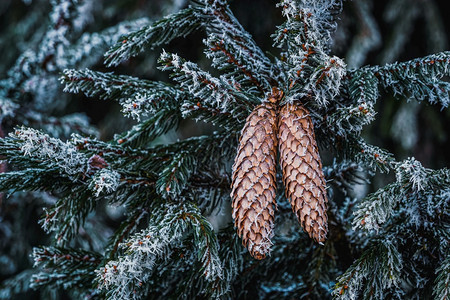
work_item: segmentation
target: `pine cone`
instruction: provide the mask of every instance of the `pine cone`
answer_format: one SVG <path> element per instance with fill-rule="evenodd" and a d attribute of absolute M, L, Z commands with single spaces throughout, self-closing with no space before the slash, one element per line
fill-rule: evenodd
<path fill-rule="evenodd" d="M 309 111 L 302 106 L 287 104 L 280 110 L 279 121 L 279 135 L 278 133 L 280 156 L 280 161 L 282 169 L 286 195 L 289 200 L 296 215 L 304 230 L 317 242 L 324 242 L 326 238 L 328 228 L 326 211 L 327 203 L 326 185 L 322 169 L 322 165 L 317 146 L 312 121 L 309 115 Z"/>
<path fill-rule="evenodd" d="M 240 142 L 233 167 L 232 184 L 232 192 L 231 192 L 234 223 L 239 235 L 243 240 L 243 245 L 247 247 L 251 255 L 257 259 L 264 259 L 272 244 L 270 240 L 273 235 L 274 215 L 276 208 L 276 173 L 277 119 L 275 106 L 269 102 L 256 107 L 248 117 L 241 133 Z"/>

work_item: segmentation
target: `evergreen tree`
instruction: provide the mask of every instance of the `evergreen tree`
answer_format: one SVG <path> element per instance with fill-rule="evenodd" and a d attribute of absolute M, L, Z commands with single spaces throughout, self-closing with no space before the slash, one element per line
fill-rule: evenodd
<path fill-rule="evenodd" d="M 450 293 L 449 218 L 450 170 L 425 168 L 416 158 L 397 159 L 391 152 L 368 142 L 362 135 L 363 128 L 373 126 L 378 102 L 386 94 L 420 103 L 426 102 L 444 109 L 449 105 L 450 52 L 444 51 L 402 62 L 394 62 L 404 40 L 395 39 L 382 52 L 381 64 L 361 66 L 370 51 L 379 44 L 379 35 L 368 1 L 355 2 L 353 9 L 370 34 L 358 34 L 344 59 L 334 55 L 340 40 L 336 31 L 337 16 L 347 13 L 339 0 L 282 0 L 276 5 L 285 19 L 272 36 L 274 48 L 270 56 L 262 50 L 235 17 L 226 0 L 195 0 L 185 6 L 174 0 L 174 12 L 152 23 L 147 19 L 125 22 L 97 33 L 83 33 L 91 1 L 57 0 L 52 1 L 51 27 L 37 32 L 37 45 L 23 54 L 0 83 L 2 126 L 9 134 L 0 140 L 0 153 L 5 160 L 0 178 L 0 191 L 4 193 L 2 208 L 27 210 L 24 203 L 46 208 L 39 224 L 53 237 L 51 244 L 33 248 L 34 269 L 15 266 L 1 274 L 5 278 L 0 287 L 0 298 L 7 298 L 31 288 L 50 291 L 64 290 L 71 298 L 144 299 L 212 298 L 409 299 L 447 299 Z M 161 49 L 157 67 L 170 75 L 170 80 L 154 80 L 103 70 L 96 64 L 100 55 L 116 40 L 103 57 L 108 67 L 116 67 L 145 51 L 159 49 L 180 37 L 188 37 L 196 31 L 205 31 L 204 53 L 210 62 L 211 69 Z M 124 115 L 137 121 L 133 127 L 105 142 L 84 116 L 55 116 L 69 104 L 73 93 L 118 102 Z M 181 126 L 186 119 L 211 124 L 215 131 L 165 144 L 163 137 Z M 2 237 L 2 265 L 13 265 L 12 257 L 24 257 L 30 245 L 11 245 L 22 240 L 11 233 Z M 367 185 L 370 177 L 382 173 L 392 174 L 392 180 L 365 196 L 354 192 L 357 186 Z M 413 1 L 408 14 L 397 17 L 412 23 L 424 1 Z M 5 233 L 21 220 L 6 218 L 1 227 Z M 105 217 L 105 211 L 116 209 L 117 219 Z M 398 26 L 397 35 L 406 36 L 404 27 Z M 427 12 L 428 24 L 433 24 L 432 12 Z M 407 5 L 408 1 L 392 1 L 395 5 Z"/>

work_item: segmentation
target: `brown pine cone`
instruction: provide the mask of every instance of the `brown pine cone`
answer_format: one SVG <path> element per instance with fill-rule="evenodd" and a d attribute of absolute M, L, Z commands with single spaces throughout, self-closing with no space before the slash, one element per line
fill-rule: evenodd
<path fill-rule="evenodd" d="M 233 167 L 231 199 L 232 197 L 232 214 L 238 234 L 243 240 L 243 245 L 247 247 L 251 255 L 257 259 L 264 259 L 272 244 L 270 239 L 273 235 L 274 215 L 276 208 L 276 161 L 277 139 L 277 118 L 275 106 L 269 102 L 256 107 L 248 117 L 241 133 L 240 142 Z"/>
<path fill-rule="evenodd" d="M 327 207 L 327 197 L 325 180 L 322 169 L 322 165 L 315 137 L 312 120 L 307 109 L 299 105 L 287 104 L 281 108 L 279 116 L 279 131 L 278 135 L 280 155 L 280 162 L 282 169 L 286 195 L 289 200 L 296 215 L 304 230 L 317 242 L 324 242 L 326 238 L 328 228 L 326 211 Z"/>

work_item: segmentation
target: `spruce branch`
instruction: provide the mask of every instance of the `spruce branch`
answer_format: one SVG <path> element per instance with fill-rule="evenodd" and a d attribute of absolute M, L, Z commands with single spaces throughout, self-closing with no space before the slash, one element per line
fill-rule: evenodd
<path fill-rule="evenodd" d="M 204 5 L 202 13 L 209 17 L 204 24 L 208 37 L 204 41 L 206 48 L 205 52 L 208 58 L 212 59 L 212 66 L 227 72 L 223 75 L 227 81 L 230 80 L 238 82 L 240 86 L 247 87 L 249 93 L 260 94 L 270 89 L 272 86 L 277 84 L 277 76 L 280 71 L 271 62 L 256 44 L 250 34 L 242 27 L 229 8 L 227 2 L 203 0 L 204 4 L 199 1 L 193 2 L 200 6 Z"/>
<path fill-rule="evenodd" d="M 161 70 L 169 70 L 173 72 L 171 75 L 175 81 L 179 82 L 181 90 L 186 88 L 191 97 L 186 97 L 187 101 L 182 105 L 181 110 L 183 117 L 195 115 L 197 121 L 206 119 L 214 124 L 222 125 L 228 127 L 239 125 L 242 123 L 249 111 L 249 105 L 253 104 L 257 101 L 254 97 L 244 98 L 247 95 L 236 92 L 237 82 L 229 81 L 223 77 L 215 78 L 208 73 L 202 70 L 194 63 L 188 62 L 176 55 L 164 52 L 160 55 Z"/>
<path fill-rule="evenodd" d="M 81 113 L 76 113 L 63 116 L 58 118 L 49 116 L 45 117 L 36 111 L 27 111 L 22 117 L 20 111 L 16 111 L 16 117 L 22 119 L 23 119 L 23 126 L 37 128 L 47 133 L 51 136 L 64 139 L 69 138 L 74 133 L 81 134 L 87 136 L 98 136 L 98 131 L 94 127 L 90 125 L 87 116 Z"/>
<path fill-rule="evenodd" d="M 63 142 L 39 131 L 31 128 L 22 127 L 16 129 L 14 133 L 10 133 L 10 138 L 0 139 L 0 153 L 10 158 L 10 161 L 20 167 L 29 167 L 34 166 L 36 169 L 31 169 L 22 171 L 23 174 L 40 173 L 47 175 L 52 171 L 57 171 L 61 177 L 65 177 L 69 181 L 89 184 L 97 197 L 105 188 L 109 193 L 117 189 L 120 174 L 116 171 L 108 168 L 108 164 L 104 159 L 97 155 L 89 156 L 79 151 L 72 141 Z M 49 182 L 42 187 L 50 187 L 53 185 Z M 85 180 L 87 176 L 90 180 Z M 42 179 L 37 179 L 42 183 Z M 39 173 L 37 169 L 41 169 Z"/>
<path fill-rule="evenodd" d="M 282 8 L 283 15 L 287 20 L 288 22 L 301 21 L 297 25 L 300 34 L 302 34 L 303 38 L 317 38 L 317 43 L 327 44 L 327 43 L 331 42 L 331 31 L 335 28 L 334 17 L 341 9 L 341 2 L 336 0 L 329 1 L 297 0 L 281 0 L 277 6 Z M 308 30 L 314 31 L 311 34 Z"/>
<path fill-rule="evenodd" d="M 449 188 L 450 180 L 449 182 L 450 174 L 447 169 L 439 170 L 433 170 L 425 168 L 416 160 L 411 158 L 394 164 L 396 175 L 396 181 L 380 189 L 374 193 L 369 195 L 359 203 L 354 213 L 355 217 L 353 224 L 355 228 L 370 230 L 377 230 L 387 222 L 396 209 L 400 211 L 414 211 L 413 215 L 409 218 L 402 217 L 402 222 L 415 224 L 421 217 L 425 217 L 426 214 L 434 216 L 436 207 L 445 210 L 448 205 L 443 202 L 442 195 L 446 195 Z M 413 208 L 416 206 L 421 206 L 421 202 L 425 204 L 426 208 L 418 212 Z"/>
<path fill-rule="evenodd" d="M 51 2 L 53 9 L 50 15 L 51 25 L 51 29 L 46 34 L 42 40 L 40 47 L 36 53 L 36 57 L 35 61 L 41 63 L 41 68 L 47 71 L 52 71 L 56 68 L 60 69 L 59 62 L 65 60 L 59 60 L 58 58 L 63 57 L 64 53 L 63 49 L 65 45 L 69 44 L 68 38 L 73 34 L 82 30 L 88 22 L 86 17 L 92 8 L 91 2 L 82 0 L 78 1 L 68 0 L 56 0 Z"/>
<path fill-rule="evenodd" d="M 178 195 L 187 183 L 188 179 L 195 171 L 195 166 L 194 157 L 191 152 L 185 151 L 175 153 L 172 157 L 169 164 L 167 164 L 160 174 L 158 181 L 156 183 L 156 187 L 158 191 L 161 195 Z"/>
<path fill-rule="evenodd" d="M 325 270 L 331 266 L 332 270 L 337 264 L 336 257 L 336 251 L 334 247 L 333 243 L 326 243 L 324 247 L 316 247 L 312 252 L 311 258 L 307 266 L 307 270 L 305 270 L 305 280 L 307 284 L 308 290 L 303 295 L 326 295 L 329 289 L 325 290 L 329 283 L 334 280 L 333 275 L 325 271 Z"/>
<path fill-rule="evenodd" d="M 15 113 L 15 112 L 20 106 L 16 101 L 7 97 L 4 97 L 2 91 L 2 83 L 0 80 L 0 119 L 2 120 L 6 117 L 13 117 Z"/>
<path fill-rule="evenodd" d="M 25 185 L 27 191 L 38 191 L 36 190 L 46 191 L 50 190 L 56 182 L 59 184 L 65 184 L 69 183 L 66 178 L 56 177 L 54 173 L 55 173 L 56 169 L 43 170 L 39 168 L 29 168 L 25 170 L 5 172 L 0 174 L 0 191 L 13 193 L 14 192 L 24 190 Z"/>
<path fill-rule="evenodd" d="M 23 127 L 17 129 L 7 138 L 0 139 L 0 153 L 6 156 L 12 164 L 22 170 L 7 172 L 0 175 L 4 179 L 0 187 L 4 192 L 13 189 L 42 190 L 49 191 L 60 197 L 55 206 L 48 210 L 42 220 L 43 228 L 47 231 L 55 231 L 58 243 L 62 244 L 68 241 L 76 232 L 87 216 L 96 206 L 96 201 L 104 197 L 108 197 L 118 189 L 120 184 L 126 181 L 125 172 L 120 173 L 110 167 L 106 160 L 97 154 L 88 155 L 76 146 L 77 140 L 75 139 L 65 142 L 33 129 Z"/>
<path fill-rule="evenodd" d="M 132 127 L 130 130 L 122 134 L 115 136 L 115 138 L 121 145 L 126 147 L 141 148 L 147 147 L 153 141 L 158 137 L 166 133 L 175 128 L 177 128 L 182 118 L 179 111 L 169 108 L 161 108 L 149 118 Z"/>
<path fill-rule="evenodd" d="M 400 199 L 399 200 L 401 191 L 398 185 L 394 183 L 386 186 L 369 195 L 358 205 L 353 222 L 354 226 L 366 229 L 367 230 L 378 230 L 380 226 L 388 220 Z"/>
<path fill-rule="evenodd" d="M 39 45 L 24 52 L 0 85 L 0 117 L 9 126 L 11 119 L 43 130 L 20 127 L 0 141 L 0 155 L 8 161 L 8 173 L 0 167 L 0 192 L 11 193 L 20 190 L 39 190 L 46 209 L 40 225 L 55 235 L 54 246 L 35 248 L 36 266 L 40 268 L 32 286 L 68 289 L 72 298 L 93 297 L 112 299 L 169 298 L 199 298 L 291 297 L 293 293 L 312 298 L 327 298 L 330 292 L 330 282 L 339 275 L 333 294 L 337 299 L 407 298 L 417 291 L 418 296 L 448 297 L 448 264 L 450 173 L 447 169 L 433 170 L 425 168 L 413 158 L 397 162 L 391 153 L 367 142 L 361 136 L 362 130 L 375 119 L 375 107 L 381 88 L 408 99 L 426 100 L 448 108 L 450 87 L 447 51 L 401 63 L 348 69 L 344 61 L 331 53 L 335 13 L 340 11 L 341 0 L 281 0 L 278 5 L 286 19 L 273 36 L 282 56 L 269 59 L 232 13 L 226 0 L 194 0 L 189 7 L 152 24 L 146 19 L 125 22 L 97 33 L 81 34 L 88 22 L 82 11 L 92 12 L 93 0 L 53 0 L 50 28 L 39 37 Z M 330 203 L 329 217 L 330 237 L 323 246 L 312 245 L 300 233 L 281 191 L 273 190 L 272 197 L 279 202 L 276 220 L 281 226 L 272 258 L 262 262 L 248 261 L 239 240 L 229 223 L 230 165 L 236 146 L 238 132 L 249 113 L 262 102 L 273 104 L 273 132 L 277 132 L 279 108 L 286 104 L 304 105 L 311 115 L 309 126 L 316 128 L 304 134 L 305 148 L 315 144 L 316 138 L 338 158 L 322 170 L 331 184 L 343 191 L 345 199 L 338 193 Z M 115 66 L 149 48 L 153 49 L 199 29 L 206 31 L 205 53 L 215 71 L 208 71 L 198 64 L 163 51 L 160 57 L 161 69 L 170 71 L 173 84 L 84 69 L 65 69 L 87 67 L 95 63 L 104 47 L 119 39 L 105 55 L 106 65 Z M 137 120 L 139 124 L 107 141 L 100 141 L 84 116 L 74 115 L 58 118 L 43 114 L 60 94 L 55 74 L 64 70 L 60 79 L 68 92 L 117 101 L 123 108 L 124 114 Z M 155 139 L 178 127 L 183 118 L 206 122 L 218 127 L 221 131 L 168 144 L 156 144 Z M 346 195 L 356 185 L 368 183 L 363 173 L 394 172 L 396 180 L 361 199 L 352 199 Z M 354 6 L 362 19 L 363 31 L 370 35 L 359 51 L 351 63 L 357 66 L 377 40 L 377 29 L 369 12 L 368 1 Z M 102 205 L 121 205 L 120 217 L 106 209 L 106 218 L 102 218 Z M 415 0 L 405 19 L 410 26 L 420 4 Z M 9 280 L 0 287 L 0 298 L 15 292 Z M 316 154 L 310 174 L 316 179 L 322 168 Z M 24 279 L 32 273 L 18 273 L 19 292 L 27 288 Z M 292 194 L 306 186 L 294 187 L 298 179 L 293 172 Z M 277 170 L 273 167 L 273 182 L 282 182 Z M 246 155 L 260 151 L 250 142 Z M 0 235 L 13 227 L 0 223 Z M 117 227 L 105 249 L 104 240 L 113 230 Z M 237 184 L 245 196 L 247 183 Z M 255 222 L 254 235 L 263 231 Z M 286 140 L 294 150 L 300 147 L 290 140 Z M 250 129 L 249 138 L 261 138 Z M 406 40 L 401 37 L 392 52 Z M 0 264 L 9 263 L 1 253 Z M 75 245 L 91 251 L 68 248 Z M 11 211 L 17 202 L 5 206 Z M 276 150 L 267 157 L 276 159 Z M 305 212 L 310 205 L 299 205 Z M 93 251 L 106 250 L 103 256 Z M 9 221 L 1 211 L 0 219 Z M 294 124 L 292 133 L 301 129 Z M 282 139 L 275 133 L 274 142 Z M 255 201 L 248 201 L 247 206 L 255 205 Z M 405 0 L 393 2 L 405 5 Z"/>
<path fill-rule="evenodd" d="M 440 299 L 444 300 L 449 299 L 450 295 L 450 256 L 447 255 L 447 256 L 442 263 L 441 261 L 440 267 L 436 270 L 436 274 L 437 276 L 435 280 L 435 286 L 433 290 L 433 294 L 435 298 L 436 299 Z"/>
<path fill-rule="evenodd" d="M 111 42 L 115 37 L 143 24 L 145 19 L 122 23 L 98 33 L 86 33 L 79 37 L 78 33 L 83 30 L 86 25 L 92 21 L 91 15 L 93 8 L 92 1 L 52 1 L 53 10 L 51 14 L 51 28 L 42 36 L 38 31 L 32 39 L 38 42 L 37 47 L 31 47 L 18 58 L 15 64 L 8 72 L 8 77 L 0 82 L 0 96 L 13 99 L 17 102 L 29 102 L 30 96 L 33 103 L 16 107 L 10 115 L 19 124 L 27 125 L 36 122 L 36 116 L 55 108 L 61 109 L 67 103 L 67 98 L 60 94 L 61 91 L 57 82 L 57 73 L 70 66 L 87 66 L 95 64 Z"/>
<path fill-rule="evenodd" d="M 40 223 L 44 230 L 49 233 L 54 232 L 55 241 L 59 246 L 63 246 L 71 240 L 78 232 L 79 228 L 84 222 L 87 216 L 95 207 L 96 203 L 92 197 L 92 192 L 84 186 L 79 186 L 70 190 L 65 189 L 62 198 L 59 199 L 56 204 L 49 209 L 45 209 L 45 215 L 42 216 Z M 74 197 L 71 192 L 76 193 Z"/>
<path fill-rule="evenodd" d="M 419 16 L 421 10 L 427 10 L 430 8 L 421 8 L 421 3 L 417 1 L 410 2 L 406 1 L 397 1 L 389 2 L 384 14 L 384 18 L 391 28 L 392 33 L 386 42 L 386 46 L 380 55 L 380 59 L 382 63 L 391 63 L 397 59 L 408 41 L 408 38 L 414 29 L 414 23 Z"/>
<path fill-rule="evenodd" d="M 328 128 L 336 135 L 344 138 L 353 135 L 360 135 L 364 127 L 374 121 L 376 113 L 374 109 L 373 103 L 367 103 L 365 102 L 357 105 L 353 105 L 346 107 L 339 107 L 331 114 L 327 116 L 326 120 L 326 124 Z"/>
<path fill-rule="evenodd" d="M 402 276 L 403 260 L 398 250 L 393 241 L 387 240 L 380 240 L 369 245 L 360 258 L 356 260 L 344 274 L 338 277 L 338 281 L 334 287 L 333 295 L 338 299 L 356 299 L 360 298 L 369 299 L 381 299 L 391 288 L 398 287 Z"/>
<path fill-rule="evenodd" d="M 156 183 L 156 188 L 159 194 L 165 196 L 175 196 L 180 194 L 183 189 L 187 186 L 192 175 L 196 173 L 199 166 L 214 160 L 218 157 L 229 158 L 230 154 L 228 150 L 230 141 L 230 134 L 226 133 L 222 133 L 214 136 L 204 136 L 192 138 L 164 147 L 157 147 L 161 153 L 163 161 L 169 162 L 162 165 L 155 165 L 155 172 L 159 173 L 159 177 Z"/>
<path fill-rule="evenodd" d="M 391 90 L 397 95 L 408 99 L 415 99 L 418 101 L 427 101 L 433 104 L 439 104 L 444 108 L 448 107 L 450 101 L 449 96 L 450 84 L 445 80 L 445 76 L 450 76 L 449 64 L 450 56 L 450 51 L 445 51 L 420 58 L 415 59 L 405 62 L 399 62 L 388 64 L 384 66 L 366 67 L 365 72 L 369 71 L 373 73 L 379 80 L 384 89 Z"/>
<path fill-rule="evenodd" d="M 112 73 L 103 73 L 86 69 L 81 71 L 73 70 L 65 70 L 61 78 L 61 82 L 65 84 L 65 91 L 75 93 L 82 92 L 89 97 L 97 96 L 103 99 L 116 99 L 123 107 L 123 111 L 125 115 L 139 120 L 141 116 L 145 116 L 155 113 L 164 108 L 176 108 L 183 93 L 171 85 L 161 82 L 150 81 L 123 75 L 115 75 Z"/>
<path fill-rule="evenodd" d="M 368 169 L 374 171 L 378 170 L 382 172 L 389 172 L 389 170 L 393 168 L 393 163 L 396 161 L 391 153 L 374 145 L 372 145 L 367 143 L 360 137 L 356 139 L 350 139 L 350 151 L 347 155 L 353 156 L 360 165 L 364 165 Z"/>
<path fill-rule="evenodd" d="M 145 26 L 138 30 L 120 37 L 120 40 L 105 53 L 105 64 L 108 66 L 116 66 L 120 63 L 142 52 L 147 45 L 153 48 L 169 43 L 172 40 L 178 37 L 183 37 L 200 28 L 202 24 L 200 19 L 195 14 L 195 8 L 187 8 L 165 17 L 158 21 L 150 25 Z"/>
<path fill-rule="evenodd" d="M 65 51 L 63 60 L 64 64 L 60 65 L 62 69 L 68 68 L 76 66 L 80 67 L 86 67 L 98 62 L 103 56 L 105 52 L 110 47 L 119 40 L 120 37 L 132 32 L 136 31 L 145 26 L 149 26 L 150 21 L 147 17 L 135 20 L 122 22 L 114 26 L 105 29 L 99 32 L 89 33 L 85 33 L 78 39 L 76 43 Z"/>
<path fill-rule="evenodd" d="M 174 246 L 180 245 L 182 239 L 186 231 L 191 231 L 197 243 L 198 248 L 194 250 L 197 254 L 197 258 L 202 264 L 200 269 L 207 280 L 211 282 L 216 282 L 223 276 L 221 264 L 218 254 L 217 240 L 210 224 L 198 211 L 196 207 L 188 203 L 180 205 L 174 205 L 166 204 L 153 211 L 149 226 L 141 232 L 134 235 L 125 243 L 119 244 L 124 253 L 118 259 L 107 262 L 104 268 L 96 271 L 100 289 L 107 289 L 108 299 L 121 299 L 125 297 L 131 299 L 137 299 L 143 290 L 142 286 L 146 285 L 155 268 L 155 263 L 159 260 L 167 260 Z"/>
<path fill-rule="evenodd" d="M 58 169 L 63 176 L 72 177 L 76 180 L 78 176 L 87 172 L 88 166 L 88 157 L 78 151 L 75 146 L 68 142 L 63 142 L 39 131 L 31 128 L 22 127 L 9 134 L 10 138 L 0 139 L 1 150 L 2 154 L 11 158 L 12 163 L 22 164 L 24 167 L 27 163 L 32 163 L 36 166 L 43 168 L 45 164 L 46 169 L 54 168 Z"/>
<path fill-rule="evenodd" d="M 379 96 L 378 87 L 378 80 L 372 73 L 362 71 L 353 73 L 347 83 L 350 103 L 337 106 L 336 110 L 326 117 L 327 125 L 334 133 L 342 137 L 357 135 L 359 136 L 364 126 L 370 124 L 375 118 L 375 113 L 374 106 Z"/>
<path fill-rule="evenodd" d="M 289 91 L 285 91 L 286 97 L 285 101 L 291 102 L 306 96 L 313 96 L 318 106 L 326 106 L 328 102 L 338 95 L 342 80 L 346 73 L 345 64 L 341 58 L 328 56 L 331 30 L 335 25 L 333 21 L 333 14 L 340 5 L 340 1 L 306 1 L 283 0 L 277 5 L 283 8 L 282 12 L 287 21 L 277 28 L 277 32 L 272 36 L 277 47 L 287 47 L 287 53 L 285 60 L 288 67 L 288 83 Z"/>
<path fill-rule="evenodd" d="M 353 39 L 345 59 L 349 68 L 353 68 L 360 67 L 366 59 L 370 51 L 374 50 L 380 46 L 381 42 L 381 35 L 379 27 L 372 11 L 373 7 L 373 3 L 370 1 L 359 1 L 352 3 L 356 13 L 356 17 L 359 25 L 358 32 Z"/>
<path fill-rule="evenodd" d="M 35 262 L 34 266 L 41 271 L 32 276 L 31 281 L 31 287 L 36 288 L 40 286 L 57 286 L 65 289 L 69 289 L 73 287 L 85 285 L 90 285 L 95 277 L 94 271 L 99 265 L 101 261 L 101 254 L 83 250 L 70 248 L 48 247 L 37 247 L 33 249 L 33 255 Z"/>
<path fill-rule="evenodd" d="M 230 200 L 229 193 L 229 188 L 231 184 L 231 180 L 229 174 L 223 171 L 227 169 L 226 161 L 212 164 L 207 166 L 202 166 L 196 173 L 192 175 L 189 184 L 191 189 L 185 189 L 182 194 L 184 198 L 189 199 L 198 205 L 199 209 L 206 215 L 214 215 L 219 213 L 223 209 L 223 205 L 227 205 Z M 222 155 L 225 157 L 229 157 L 229 155 Z"/>
<path fill-rule="evenodd" d="M 126 220 L 122 222 L 120 227 L 116 231 L 114 235 L 112 235 L 108 243 L 107 252 L 110 255 L 104 255 L 110 259 L 114 259 L 116 254 L 119 249 L 120 244 L 129 234 L 137 231 L 138 227 L 145 216 L 149 213 L 148 208 L 143 208 L 141 209 L 136 209 L 133 213 L 128 216 Z"/>

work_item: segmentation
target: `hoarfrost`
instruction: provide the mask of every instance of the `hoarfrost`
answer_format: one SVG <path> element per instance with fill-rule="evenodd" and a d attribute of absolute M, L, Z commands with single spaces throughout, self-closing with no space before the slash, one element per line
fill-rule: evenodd
<path fill-rule="evenodd" d="M 89 183 L 89 188 L 93 191 L 96 197 L 103 193 L 111 193 L 117 190 L 120 182 L 120 174 L 116 171 L 105 168 L 95 173 L 90 184 Z"/>

